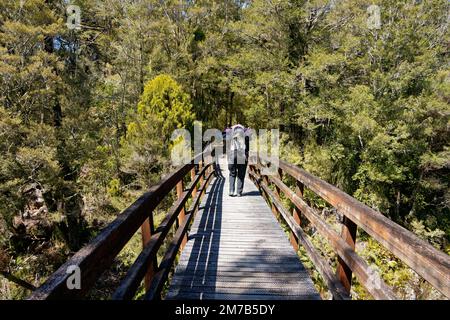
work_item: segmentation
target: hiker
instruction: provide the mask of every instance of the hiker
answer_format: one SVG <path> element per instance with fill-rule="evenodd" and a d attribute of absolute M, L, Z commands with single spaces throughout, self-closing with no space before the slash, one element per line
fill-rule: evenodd
<path fill-rule="evenodd" d="M 240 124 L 236 124 L 230 128 L 225 129 L 227 155 L 229 174 L 229 195 L 233 197 L 236 196 L 240 197 L 242 194 L 249 153 L 249 143 L 251 130 L 245 127 Z M 237 178 L 237 189 L 236 186 L 236 176 Z"/>

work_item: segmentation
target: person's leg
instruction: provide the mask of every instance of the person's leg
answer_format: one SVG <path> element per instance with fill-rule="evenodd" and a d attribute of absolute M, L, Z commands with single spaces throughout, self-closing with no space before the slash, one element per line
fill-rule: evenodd
<path fill-rule="evenodd" d="M 237 193 L 239 196 L 242 195 L 244 184 L 246 172 L 247 164 L 240 164 L 238 165 L 237 174 L 238 178 L 237 187 Z"/>
<path fill-rule="evenodd" d="M 229 175 L 229 194 L 230 196 L 234 194 L 235 188 L 235 183 L 237 172 L 237 165 L 233 163 L 229 164 L 228 163 Z"/>

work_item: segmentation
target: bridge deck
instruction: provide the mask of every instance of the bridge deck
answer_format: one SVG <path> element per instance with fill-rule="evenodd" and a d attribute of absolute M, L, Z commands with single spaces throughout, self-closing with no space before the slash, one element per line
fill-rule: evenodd
<path fill-rule="evenodd" d="M 240 299 L 244 300 L 269 299 L 321 299 L 306 271 L 272 212 L 252 181 L 246 178 L 243 197 L 228 197 L 228 171 L 224 169 L 227 165 L 221 164 L 223 174 L 226 178 L 216 177 L 210 185 L 192 225 L 187 244 L 182 253 L 170 286 L 166 299 Z"/>

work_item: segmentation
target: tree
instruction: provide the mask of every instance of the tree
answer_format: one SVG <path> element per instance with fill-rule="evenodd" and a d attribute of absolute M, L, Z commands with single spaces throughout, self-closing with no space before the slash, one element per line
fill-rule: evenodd
<path fill-rule="evenodd" d="M 137 108 L 136 112 L 130 115 L 127 125 L 127 132 L 122 144 L 123 148 L 122 153 L 125 160 L 124 169 L 126 172 L 136 174 L 142 186 L 148 187 L 158 179 L 160 173 L 170 164 L 168 163 L 170 152 L 170 138 L 172 133 L 175 129 L 190 128 L 195 118 L 190 101 L 189 97 L 175 80 L 168 75 L 160 75 L 147 82 Z"/>
<path fill-rule="evenodd" d="M 194 119 L 203 122 L 205 127 L 223 127 L 237 121 L 256 128 L 278 128 L 282 130 L 283 156 L 340 188 L 420 235 L 441 249 L 447 247 L 450 239 L 449 136 L 448 0 L 400 1 L 376 0 L 372 4 L 380 6 L 381 28 L 368 27 L 368 2 L 361 0 L 328 1 L 324 0 L 228 0 L 210 1 L 108 0 L 97 2 L 78 0 L 69 2 L 81 8 L 81 30 L 67 29 L 67 1 L 26 0 L 0 2 L 0 240 L 0 244 L 13 259 L 35 253 L 31 245 L 20 249 L 11 246 L 15 218 L 27 214 L 27 193 L 31 186 L 38 186 L 48 210 L 38 210 L 48 220 L 55 221 L 58 227 L 45 243 L 49 251 L 61 244 L 67 251 L 76 250 L 100 228 L 169 169 L 170 135 L 175 128 L 190 128 Z M 44 276 L 37 266 L 26 274 L 30 281 Z M 388 256 L 375 245 L 369 245 L 378 257 Z M 391 269 L 393 278 L 400 269 Z M 362 237 L 358 242 L 367 243 Z"/>

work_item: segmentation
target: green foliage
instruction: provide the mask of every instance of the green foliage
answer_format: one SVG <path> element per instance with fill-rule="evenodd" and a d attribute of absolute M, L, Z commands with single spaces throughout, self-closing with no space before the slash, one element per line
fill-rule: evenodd
<path fill-rule="evenodd" d="M 116 196 L 120 194 L 120 182 L 118 179 L 114 179 L 109 182 L 108 190 L 107 188 L 109 194 L 112 196 Z"/>
<path fill-rule="evenodd" d="M 145 86 L 143 94 L 138 104 L 136 112 L 130 115 L 130 119 L 127 124 L 127 132 L 122 141 L 122 147 L 121 152 L 124 163 L 124 170 L 127 172 L 137 174 L 139 180 L 142 185 L 147 187 L 159 180 L 159 176 L 162 171 L 169 166 L 169 161 L 170 151 L 172 147 L 170 142 L 171 134 L 175 129 L 190 128 L 192 125 L 194 117 L 188 95 L 184 93 L 180 85 L 168 75 L 161 75 L 149 81 Z"/>
<path fill-rule="evenodd" d="M 381 10 L 381 29 L 370 29 L 367 25 L 367 0 L 327 1 L 256 0 L 252 1 L 171 1 L 73 1 L 81 7 L 83 28 L 76 31 L 66 28 L 66 3 L 59 1 L 30 0 L 26 1 L 1 1 L 0 6 L 0 206 L 0 247 L 10 255 L 8 267 L 37 285 L 73 251 L 79 248 L 169 169 L 170 135 L 174 129 L 191 127 L 194 120 L 203 121 L 204 126 L 221 128 L 237 122 L 256 128 L 279 128 L 282 132 L 282 157 L 333 184 L 406 227 L 442 250 L 450 251 L 450 170 L 449 120 L 450 70 L 448 66 L 448 1 L 373 1 Z M 57 247 L 61 256 L 44 249 L 45 254 L 33 252 L 15 252 L 10 243 L 13 219 L 23 213 L 27 201 L 20 190 L 30 182 L 41 184 L 49 212 L 48 219 L 57 227 L 46 245 Z M 439 297 L 385 250 L 364 235 L 358 235 L 364 257 L 383 271 L 386 281 L 395 286 L 401 297 L 430 298 Z M 139 241 L 135 240 L 120 257 L 118 272 L 122 272 L 135 255 Z M 313 243 L 324 250 L 322 254 L 335 264 L 335 257 L 326 242 L 311 231 Z M 315 207 L 325 212 L 328 208 L 324 201 L 306 190 L 305 196 Z M 357 284 L 354 293 L 357 298 L 370 298 Z M 39 259 L 39 263 L 23 268 L 26 259 Z M 316 272 L 313 277 L 325 293 L 325 285 Z M 26 291 L 14 290 L 10 296 L 23 297 Z"/>
<path fill-rule="evenodd" d="M 160 75 L 150 81 L 145 85 L 143 94 L 137 107 L 137 121 L 129 123 L 127 137 L 133 138 L 137 138 L 138 134 L 137 130 L 141 131 L 145 125 L 149 126 L 158 127 L 158 132 L 162 137 L 164 142 L 168 140 L 173 130 L 190 126 L 194 119 L 188 95 L 184 93 L 181 87 L 174 79 L 167 75 Z"/>

